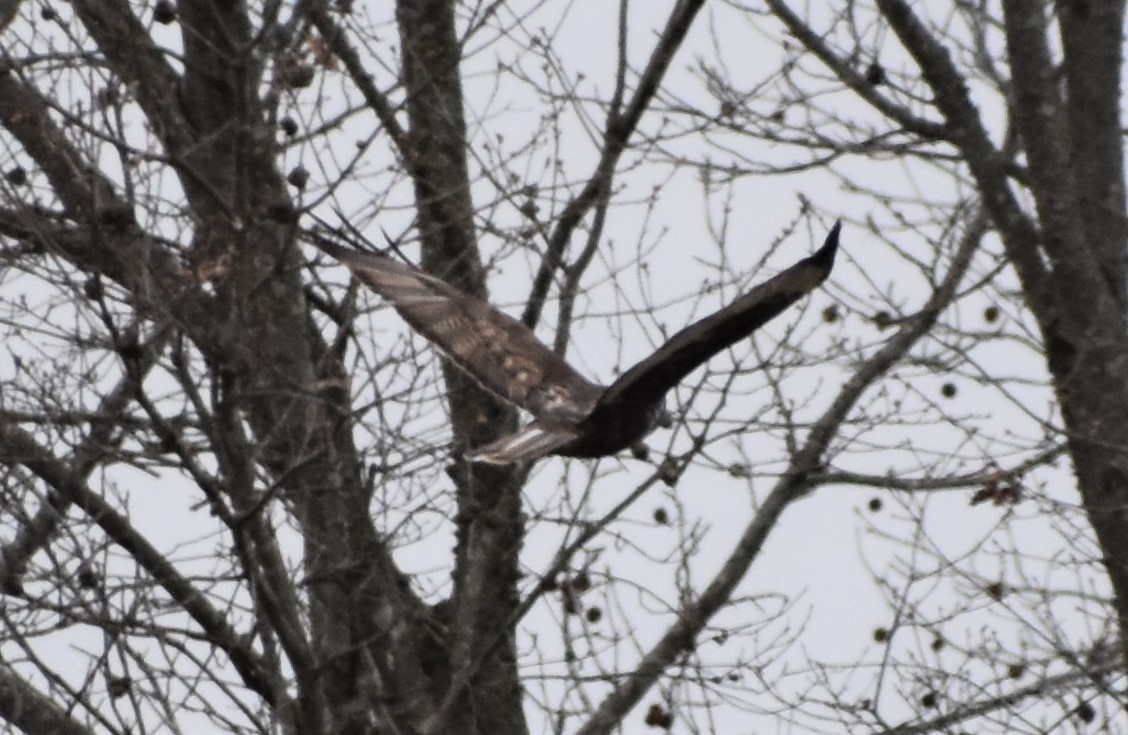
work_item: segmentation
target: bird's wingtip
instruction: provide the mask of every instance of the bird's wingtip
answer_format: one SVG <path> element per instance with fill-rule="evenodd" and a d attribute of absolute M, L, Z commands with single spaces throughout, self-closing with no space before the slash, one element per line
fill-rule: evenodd
<path fill-rule="evenodd" d="M 310 231 L 306 241 L 325 253 L 339 260 L 353 252 L 351 249 L 344 247 L 325 236 L 317 232 Z"/>
<path fill-rule="evenodd" d="M 837 219 L 828 234 L 823 246 L 824 249 L 829 248 L 836 248 L 838 244 L 842 225 L 841 219 Z"/>
<path fill-rule="evenodd" d="M 823 244 L 815 254 L 811 256 L 811 260 L 821 264 L 828 268 L 832 265 L 838 248 L 842 223 L 841 218 L 834 223 Z"/>

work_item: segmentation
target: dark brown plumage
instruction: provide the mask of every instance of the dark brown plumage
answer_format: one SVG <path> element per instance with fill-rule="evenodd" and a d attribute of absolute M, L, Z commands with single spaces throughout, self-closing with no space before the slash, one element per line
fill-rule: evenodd
<path fill-rule="evenodd" d="M 529 461 L 552 454 L 579 457 L 607 456 L 626 448 L 653 430 L 663 411 L 663 396 L 689 373 L 717 353 L 753 332 L 824 281 L 831 271 L 839 239 L 840 223 L 835 223 L 820 250 L 748 292 L 728 306 L 678 332 L 667 343 L 605 387 L 589 382 L 542 342 L 521 322 L 462 292 L 438 278 L 386 256 L 344 248 L 316 235 L 312 243 L 347 266 L 357 279 L 389 301 L 409 325 L 442 351 L 452 362 L 498 398 L 529 411 L 536 420 L 514 434 L 469 452 L 467 460 L 502 464 Z"/>

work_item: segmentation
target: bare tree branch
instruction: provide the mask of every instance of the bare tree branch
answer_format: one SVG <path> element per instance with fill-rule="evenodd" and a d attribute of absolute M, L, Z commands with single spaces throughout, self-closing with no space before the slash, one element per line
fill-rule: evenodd
<path fill-rule="evenodd" d="M 92 731 L 70 717 L 67 712 L 54 701 L 32 687 L 6 665 L 0 665 L 0 717 L 28 733 L 58 733 L 62 735 L 89 735 Z"/>
<path fill-rule="evenodd" d="M 679 611 L 678 619 L 643 657 L 635 670 L 613 689 L 579 731 L 580 735 L 611 732 L 665 670 L 694 646 L 696 637 L 715 614 L 730 601 L 734 590 L 758 556 L 767 538 L 788 506 L 814 490 L 813 480 L 843 422 L 868 387 L 900 360 L 916 342 L 928 333 L 942 309 L 951 302 L 987 229 L 988 221 L 984 212 L 978 208 L 968 217 L 964 232 L 944 278 L 914 319 L 909 321 L 847 380 L 830 406 L 811 427 L 806 439 L 793 456 L 787 469 L 761 505 L 722 567 L 699 595 Z"/>
<path fill-rule="evenodd" d="M 203 594 L 198 591 L 120 514 L 87 488 L 83 477 L 48 453 L 29 435 L 16 427 L 0 425 L 0 460 L 7 464 L 16 463 L 23 464 L 51 488 L 55 499 L 49 498 L 48 502 L 69 501 L 81 509 L 152 575 L 153 579 L 165 589 L 203 629 L 211 642 L 226 652 L 248 686 L 269 702 L 277 702 L 280 694 L 272 685 L 270 676 L 262 670 L 261 663 L 246 639 L 229 626 L 223 614 L 209 604 Z"/>
<path fill-rule="evenodd" d="M 564 252 L 576 227 L 591 208 L 597 205 L 609 194 L 617 163 L 646 110 L 650 105 L 678 50 L 685 38 L 698 12 L 704 4 L 703 0 L 679 0 L 672 11 L 631 96 L 621 113 L 613 106 L 607 119 L 600 159 L 584 187 L 561 212 L 550 236 L 544 257 L 537 271 L 522 319 L 526 325 L 532 327 L 539 321 L 551 280 L 562 261 Z M 623 87 L 617 84 L 616 102 Z M 624 74 L 620 68 L 617 78 L 622 79 Z"/>

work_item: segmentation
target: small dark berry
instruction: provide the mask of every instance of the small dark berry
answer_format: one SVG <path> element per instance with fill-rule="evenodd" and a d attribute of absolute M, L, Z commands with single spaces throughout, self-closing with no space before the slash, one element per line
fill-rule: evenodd
<path fill-rule="evenodd" d="M 580 572 L 569 582 L 572 589 L 578 592 L 585 592 L 591 588 L 591 580 L 589 576 L 586 572 Z"/>
<path fill-rule="evenodd" d="M 162 453 L 169 454 L 177 453 L 178 447 L 178 442 L 176 436 L 171 433 L 166 433 L 161 438 L 159 444 L 159 448 Z"/>
<path fill-rule="evenodd" d="M 665 708 L 658 704 L 652 704 L 648 709 L 644 719 L 645 724 L 652 727 L 667 729 L 672 725 L 672 716 Z"/>
<path fill-rule="evenodd" d="M 177 18 L 177 10 L 175 5 L 169 0 L 158 0 L 154 7 L 153 17 L 156 22 L 166 25 L 173 23 Z"/>
<path fill-rule="evenodd" d="M 92 276 L 84 282 L 83 288 L 84 294 L 89 300 L 96 300 L 102 297 L 104 293 L 102 283 L 100 278 L 96 276 Z"/>
<path fill-rule="evenodd" d="M 881 84 L 886 80 L 885 71 L 881 64 L 875 61 L 867 68 L 865 75 L 866 81 L 870 84 L 876 86 Z"/>
<path fill-rule="evenodd" d="M 98 587 L 101 581 L 101 577 L 98 573 L 91 565 L 84 563 L 79 568 L 77 574 L 77 579 L 80 587 L 84 589 L 94 589 Z"/>
<path fill-rule="evenodd" d="M 116 345 L 118 354 L 125 360 L 141 360 L 144 356 L 144 349 L 138 340 L 138 335 L 134 332 L 128 331 L 121 334 Z"/>
<path fill-rule="evenodd" d="M 314 80 L 315 72 L 313 65 L 305 63 L 294 64 L 288 71 L 287 78 L 290 87 L 296 89 L 303 89 L 309 87 Z"/>
<path fill-rule="evenodd" d="M 108 692 L 111 698 L 117 699 L 128 693 L 131 687 L 132 681 L 130 677 L 116 677 L 109 680 L 108 685 Z"/>
<path fill-rule="evenodd" d="M 299 165 L 290 171 L 287 177 L 287 181 L 293 186 L 298 189 L 304 189 L 309 180 L 310 174 L 303 166 Z"/>

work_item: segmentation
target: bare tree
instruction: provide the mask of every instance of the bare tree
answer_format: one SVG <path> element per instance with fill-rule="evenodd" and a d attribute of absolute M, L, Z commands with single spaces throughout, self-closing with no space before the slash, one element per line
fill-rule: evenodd
<path fill-rule="evenodd" d="M 728 733 L 762 717 L 828 732 L 1057 732 L 1101 720 L 1110 732 L 1123 726 L 1128 613 L 1128 426 L 1125 199 L 1121 121 L 1123 2 L 842 3 L 807 17 L 795 2 L 572 3 L 397 0 L 393 11 L 364 4 L 74 1 L 0 6 L 0 325 L 0 499 L 0 718 L 25 732 L 596 733 L 652 727 Z M 393 313 L 302 242 L 304 229 L 341 218 L 464 291 L 508 308 L 569 360 L 607 379 L 682 326 L 790 263 L 843 215 L 845 253 L 828 286 L 775 326 L 703 366 L 669 400 L 675 423 L 632 457 L 502 467 L 465 462 L 463 453 L 514 430 L 520 417 L 428 349 Z M 854 550 L 826 544 L 827 528 L 780 529 L 781 518 L 810 517 L 831 507 L 826 523 L 861 528 L 880 619 L 854 599 L 815 609 L 793 595 Z M 791 567 L 770 558 L 769 535 L 821 553 L 825 567 Z M 807 635 L 826 613 L 864 639 L 823 651 Z"/>

